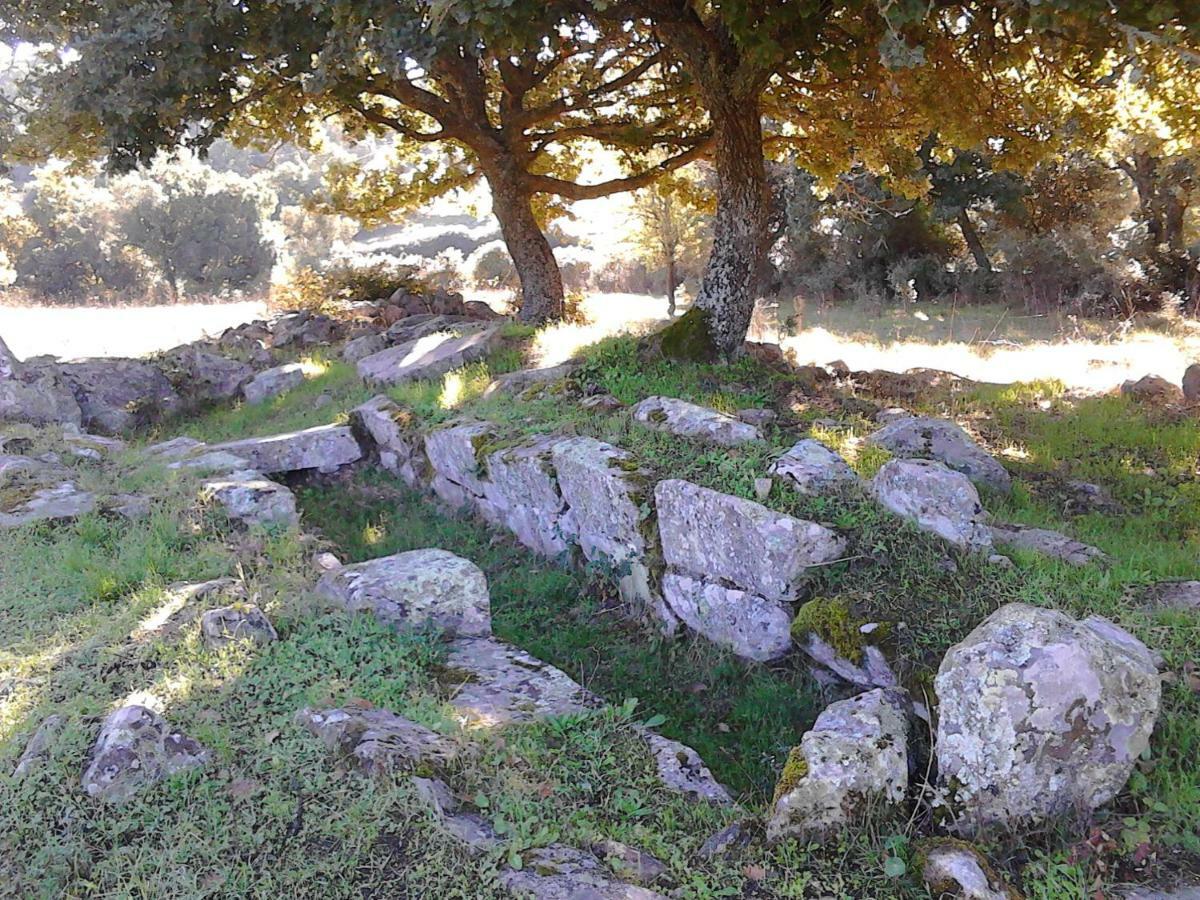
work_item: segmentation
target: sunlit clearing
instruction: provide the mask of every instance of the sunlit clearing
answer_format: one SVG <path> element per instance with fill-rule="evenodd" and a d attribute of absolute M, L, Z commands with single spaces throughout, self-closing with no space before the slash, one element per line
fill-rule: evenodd
<path fill-rule="evenodd" d="M 611 335 L 632 333 L 642 334 L 666 323 L 666 303 L 664 299 L 645 295 L 599 293 L 590 295 L 582 301 L 580 308 L 587 324 L 559 324 L 546 327 L 535 336 L 531 352 L 533 365 L 537 367 L 549 367 L 561 364 L 576 356 L 581 349 Z"/>
<path fill-rule="evenodd" d="M 442 388 L 438 400 L 439 406 L 443 409 L 455 409 L 462 403 L 465 385 L 465 380 L 461 372 L 456 371 L 447 374 L 444 378 Z"/>

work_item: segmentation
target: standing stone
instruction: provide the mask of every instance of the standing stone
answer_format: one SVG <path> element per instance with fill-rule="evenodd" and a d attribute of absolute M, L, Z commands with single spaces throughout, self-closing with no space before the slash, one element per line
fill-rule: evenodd
<path fill-rule="evenodd" d="M 370 450 L 382 468 L 397 475 L 410 487 L 416 488 L 424 482 L 428 468 L 421 435 L 417 429 L 416 419 L 410 411 L 403 409 L 388 397 L 379 395 L 353 409 L 350 414 L 350 424 L 361 446 Z"/>
<path fill-rule="evenodd" d="M 557 558 L 568 552 L 573 542 L 575 526 L 559 487 L 553 466 L 553 449 L 562 438 L 534 438 L 519 445 L 494 452 L 485 459 L 487 479 L 482 485 L 487 506 L 486 517 L 507 527 L 522 544 L 545 557 Z"/>
<path fill-rule="evenodd" d="M 456 423 L 429 431 L 424 438 L 425 453 L 434 473 L 432 489 L 449 506 L 456 509 L 466 507 L 477 509 L 484 495 L 482 463 L 485 447 L 496 439 L 496 427 L 490 423 L 482 422 Z"/>
<path fill-rule="evenodd" d="M 139 705 L 127 705 L 107 716 L 92 751 L 90 761 L 83 777 L 83 788 L 88 795 L 113 803 L 122 803 L 142 789 L 164 778 L 186 769 L 202 766 L 208 762 L 209 753 L 195 741 L 177 732 L 170 732 L 162 717 L 149 708 Z"/>
<path fill-rule="evenodd" d="M 304 366 L 299 363 L 291 363 L 268 369 L 256 375 L 243 386 L 243 395 L 247 403 L 253 405 L 262 403 L 293 389 L 303 383 L 305 379 Z"/>
<path fill-rule="evenodd" d="M 700 579 L 668 572 L 662 578 L 663 596 L 670 609 L 687 626 L 716 644 L 730 648 L 738 656 L 757 661 L 770 661 L 786 655 L 793 645 L 790 635 L 791 613 L 785 605 L 745 591 L 726 587 Z"/>
<path fill-rule="evenodd" d="M 957 830 L 966 833 L 1038 822 L 1076 811 L 1090 811 L 1111 800 L 1125 784 L 1139 755 L 1148 747 L 1159 706 L 1160 682 L 1152 653 L 1138 640 L 1107 620 L 1093 616 L 1079 623 L 1060 612 L 1012 603 L 998 610 L 946 654 L 934 685 L 940 702 L 936 749 L 940 783 L 947 791 Z"/>
<path fill-rule="evenodd" d="M 252 604 L 236 604 L 232 606 L 205 611 L 201 617 L 201 631 L 206 645 L 216 650 L 234 642 L 249 641 L 258 645 L 278 641 L 278 634 L 269 620 L 259 607 Z"/>
<path fill-rule="evenodd" d="M 181 404 L 180 397 L 164 374 L 152 365 L 131 359 L 105 359 L 63 364 L 57 368 L 63 379 L 73 392 L 82 412 L 82 426 L 101 434 L 112 435 L 150 424 L 177 411 Z"/>
<path fill-rule="evenodd" d="M 805 495 L 816 495 L 835 489 L 840 485 L 854 483 L 857 479 L 856 474 L 840 455 L 815 439 L 805 439 L 798 442 L 771 465 L 770 473 L 791 483 L 796 491 Z"/>
<path fill-rule="evenodd" d="M 828 706 L 793 750 L 778 783 L 767 825 L 767 839 L 774 841 L 791 835 L 809 838 L 825 836 L 859 818 L 876 801 L 895 804 L 904 800 L 908 784 L 907 723 L 902 694 L 876 689 Z"/>
<path fill-rule="evenodd" d="M 921 529 L 936 534 L 954 545 L 967 550 L 987 550 L 992 546 L 991 532 L 983 521 L 983 510 L 977 490 L 967 477 L 932 460 L 910 459 L 893 459 L 884 464 L 873 479 L 873 490 L 879 503 L 890 512 L 912 521 Z"/>
<path fill-rule="evenodd" d="M 349 426 L 325 425 L 288 433 L 239 440 L 212 446 L 212 451 L 232 454 L 245 460 L 250 468 L 266 475 L 312 469 L 325 473 L 334 472 L 340 467 L 362 459 L 362 451 Z"/>
<path fill-rule="evenodd" d="M 977 484 L 1004 493 L 1011 491 L 1011 478 L 1004 466 L 984 450 L 958 425 L 948 420 L 925 417 L 905 417 L 892 420 L 867 438 L 868 442 L 888 450 L 896 457 L 907 459 L 933 459 L 956 471 L 961 472 Z"/>
<path fill-rule="evenodd" d="M 762 440 L 762 434 L 758 427 L 712 409 L 674 398 L 654 396 L 640 401 L 633 409 L 633 416 L 636 421 L 650 428 L 681 436 L 693 438 L 722 446 L 732 446 Z"/>
<path fill-rule="evenodd" d="M 324 575 L 315 588 L 319 595 L 350 610 L 371 612 L 380 622 L 400 630 L 420 629 L 431 625 L 451 635 L 487 635 L 491 634 L 490 603 L 486 579 L 482 571 L 471 562 L 446 551 L 432 548 L 401 553 L 339 568 Z"/>

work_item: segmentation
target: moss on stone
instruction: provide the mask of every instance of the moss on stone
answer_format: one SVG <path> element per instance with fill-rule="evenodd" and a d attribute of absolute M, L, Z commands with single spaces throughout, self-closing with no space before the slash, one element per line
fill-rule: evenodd
<path fill-rule="evenodd" d="M 816 598 L 803 605 L 797 613 L 791 626 L 791 636 L 799 643 L 811 632 L 828 644 L 843 658 L 855 664 L 862 662 L 867 637 L 860 631 L 861 622 L 856 621 L 849 602 L 843 598 Z"/>
<path fill-rule="evenodd" d="M 665 411 L 660 408 L 654 408 L 648 414 L 648 420 L 657 424 L 662 424 L 667 422 L 669 417 Z"/>
<path fill-rule="evenodd" d="M 718 350 L 710 332 L 708 312 L 695 306 L 659 334 L 659 344 L 662 354 L 668 358 L 694 362 L 715 362 L 718 357 Z"/>
<path fill-rule="evenodd" d="M 780 799 L 795 789 L 799 782 L 807 776 L 809 771 L 808 763 L 803 754 L 800 745 L 792 748 L 781 772 L 775 787 L 772 802 L 772 807 L 776 806 Z"/>

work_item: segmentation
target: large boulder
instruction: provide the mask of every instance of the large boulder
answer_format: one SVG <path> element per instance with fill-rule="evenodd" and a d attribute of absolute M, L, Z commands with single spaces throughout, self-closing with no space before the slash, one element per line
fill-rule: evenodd
<path fill-rule="evenodd" d="M 116 434 L 150 424 L 177 411 L 181 405 L 181 398 L 165 375 L 157 368 L 147 363 L 128 359 L 100 359 L 64 364 L 57 368 L 78 402 L 82 413 L 82 426 L 102 434 Z"/>
<path fill-rule="evenodd" d="M 428 464 L 424 450 L 424 441 L 417 428 L 416 419 L 410 411 L 402 408 L 388 397 L 380 395 L 354 408 L 350 414 L 350 425 L 361 446 L 367 449 L 382 468 L 399 476 L 408 485 L 415 488 L 424 483 Z"/>
<path fill-rule="evenodd" d="M 462 327 L 455 330 L 459 333 L 434 333 L 387 349 L 360 359 L 356 367 L 358 373 L 367 383 L 377 386 L 392 386 L 419 379 L 431 379 L 483 358 L 494 349 L 500 338 L 500 327 L 481 328 L 476 324 L 470 328 Z"/>
<path fill-rule="evenodd" d="M 118 709 L 107 717 L 91 753 L 90 760 L 83 777 L 83 788 L 88 795 L 112 803 L 122 803 L 144 788 L 175 773 L 207 764 L 209 753 L 194 740 L 178 732 L 172 732 L 159 714 L 144 706 L 133 704 Z"/>
<path fill-rule="evenodd" d="M 451 635 L 489 635 L 491 631 L 489 595 L 485 575 L 474 563 L 443 550 L 432 548 L 401 553 L 339 568 L 324 575 L 316 586 L 316 593 L 350 610 L 371 612 L 381 623 L 403 630 L 419 629 L 432 625 Z"/>
<path fill-rule="evenodd" d="M 857 480 L 856 474 L 842 457 L 822 443 L 814 439 L 804 439 L 795 444 L 771 465 L 770 473 L 790 483 L 797 492 L 807 495 L 821 494 L 835 489 L 842 485 L 853 483 Z"/>
<path fill-rule="evenodd" d="M 553 466 L 553 449 L 562 438 L 533 438 L 521 444 L 493 452 L 484 459 L 487 478 L 483 485 L 487 518 L 507 527 L 522 544 L 543 555 L 554 558 L 569 552 L 575 536 L 574 521 L 563 498 Z"/>
<path fill-rule="evenodd" d="M 274 367 L 261 372 L 245 383 L 242 390 L 245 401 L 252 405 L 257 405 L 289 391 L 302 384 L 305 379 L 304 365 L 298 363 L 291 363 Z"/>
<path fill-rule="evenodd" d="M 308 708 L 301 709 L 295 716 L 295 721 L 323 743 L 327 749 L 350 758 L 356 766 L 370 774 L 381 774 L 448 765 L 457 756 L 458 746 L 454 741 L 406 718 L 383 709 L 371 708 L 346 707 L 319 710 Z"/>
<path fill-rule="evenodd" d="M 876 803 L 897 804 L 904 799 L 908 786 L 907 719 L 903 693 L 876 689 L 827 706 L 790 755 L 777 787 L 766 826 L 769 841 L 791 836 L 817 839 L 857 820 Z"/>
<path fill-rule="evenodd" d="M 951 469 L 964 474 L 977 484 L 1006 494 L 1011 488 L 1011 479 L 1006 469 L 1000 463 L 984 450 L 958 425 L 948 420 L 925 417 L 903 417 L 892 420 L 867 438 L 868 442 L 891 452 L 895 457 L 907 459 L 931 459 L 939 461 Z"/>
<path fill-rule="evenodd" d="M 243 439 L 212 446 L 209 452 L 226 453 L 241 458 L 249 467 L 263 474 L 274 474 L 315 469 L 326 474 L 362 458 L 362 451 L 349 426 L 324 425 L 298 431 L 268 436 Z"/>
<path fill-rule="evenodd" d="M 939 703 L 936 749 L 940 785 L 945 788 L 957 831 L 967 833 L 1039 822 L 1070 812 L 1091 810 L 1111 800 L 1125 784 L 1138 757 L 1147 749 L 1159 708 L 1160 682 L 1153 655 L 1141 642 L 1106 619 L 1094 616 L 1079 622 L 1060 612 L 1012 603 L 998 610 L 946 654 L 934 684 Z"/>
<path fill-rule="evenodd" d="M 0 421 L 20 422 L 36 425 L 70 424 L 78 427 L 83 421 L 82 410 L 72 391 L 53 372 L 24 377 L 0 379 Z"/>
<path fill-rule="evenodd" d="M 893 459 L 884 464 L 873 479 L 872 488 L 878 502 L 889 511 L 913 522 L 921 529 L 936 534 L 955 546 L 970 550 L 987 550 L 992 544 L 991 533 L 983 519 L 983 510 L 977 490 L 968 478 L 936 461 L 919 459 Z"/>
<path fill-rule="evenodd" d="M 160 363 L 160 367 L 181 397 L 193 406 L 224 402 L 234 399 L 248 380 L 254 377 L 254 368 L 244 361 L 227 358 L 192 345 L 186 345 L 167 352 Z"/>
<path fill-rule="evenodd" d="M 723 446 L 734 446 L 763 439 L 758 427 L 712 409 L 669 397 L 653 396 L 640 401 L 633 409 L 633 416 L 636 421 L 650 428 Z"/>

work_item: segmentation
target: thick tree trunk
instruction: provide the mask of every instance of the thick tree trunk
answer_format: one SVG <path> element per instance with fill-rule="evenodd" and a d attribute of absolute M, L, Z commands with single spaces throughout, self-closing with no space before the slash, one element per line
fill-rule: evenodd
<path fill-rule="evenodd" d="M 977 231 L 965 208 L 958 213 L 956 220 L 965 241 L 979 269 L 991 275 L 993 269 L 988 256 Z"/>
<path fill-rule="evenodd" d="M 768 198 L 761 119 L 758 95 L 747 97 L 730 93 L 708 98 L 714 134 L 713 157 L 717 187 L 717 209 L 714 221 L 713 246 L 695 306 L 708 315 L 707 325 L 717 351 L 724 359 L 731 359 L 740 354 L 753 311 L 759 271 L 766 249 Z"/>
<path fill-rule="evenodd" d="M 500 224 L 502 234 L 521 284 L 522 296 L 518 317 L 523 322 L 535 324 L 561 319 L 564 307 L 564 290 L 560 271 L 549 243 L 533 212 L 531 192 L 524 187 L 523 180 L 515 165 L 509 166 L 499 165 L 486 171 L 486 175 L 493 197 L 493 211 Z"/>
<path fill-rule="evenodd" d="M 676 259 L 672 253 L 667 262 L 667 284 L 666 293 L 668 308 L 668 317 L 674 318 L 676 311 L 677 268 Z"/>

